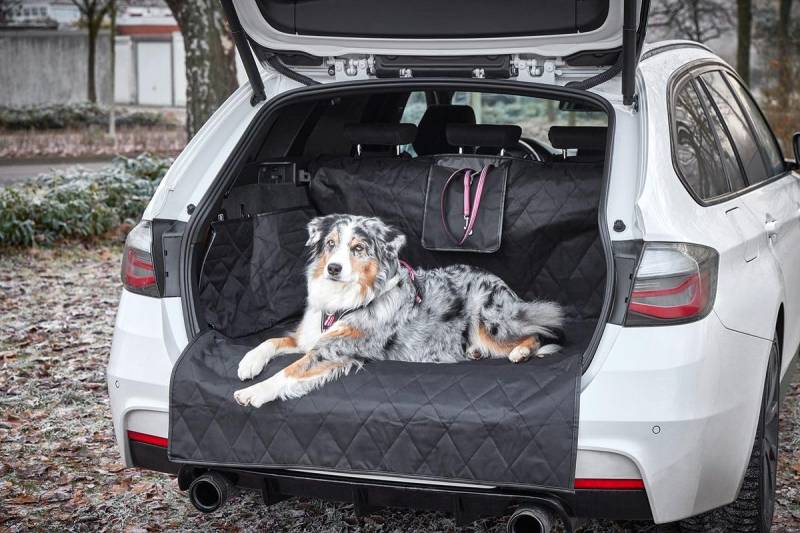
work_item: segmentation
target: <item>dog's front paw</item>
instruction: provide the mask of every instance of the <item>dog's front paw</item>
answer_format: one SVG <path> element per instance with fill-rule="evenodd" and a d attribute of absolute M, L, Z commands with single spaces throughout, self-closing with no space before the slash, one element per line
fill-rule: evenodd
<path fill-rule="evenodd" d="M 238 390 L 234 392 L 234 398 L 237 403 L 244 406 L 249 405 L 257 408 L 267 403 L 276 399 L 277 395 L 268 384 L 268 382 L 264 382 L 242 389 Z"/>
<path fill-rule="evenodd" d="M 246 380 L 251 379 L 261 373 L 261 372 L 268 361 L 269 351 L 261 347 L 257 347 L 247 352 L 240 362 L 239 364 L 237 373 L 240 380 Z"/>
<path fill-rule="evenodd" d="M 526 360 L 530 357 L 531 353 L 531 349 L 526 346 L 518 345 L 511 351 L 508 357 L 511 362 L 516 363 L 522 362 Z"/>

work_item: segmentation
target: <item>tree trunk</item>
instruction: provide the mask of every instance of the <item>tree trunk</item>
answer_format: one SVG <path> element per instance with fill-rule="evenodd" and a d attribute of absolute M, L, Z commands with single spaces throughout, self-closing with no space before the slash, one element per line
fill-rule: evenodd
<path fill-rule="evenodd" d="M 226 27 L 221 7 L 218 0 L 166 0 L 180 28 L 184 41 L 187 84 L 186 104 L 187 114 L 187 135 L 190 140 L 210 116 L 238 86 L 236 75 L 235 47 Z"/>
<path fill-rule="evenodd" d="M 750 85 L 750 56 L 752 40 L 752 0 L 737 0 L 738 28 L 737 59 L 737 69 L 745 84 Z"/>
<path fill-rule="evenodd" d="M 111 0 L 109 12 L 110 22 L 110 34 L 109 38 L 110 54 L 110 84 L 111 94 L 109 116 L 109 134 L 113 140 L 115 153 L 118 147 L 118 143 L 116 135 L 116 118 L 115 95 L 115 70 L 116 66 L 115 49 L 116 27 L 116 0 Z"/>
<path fill-rule="evenodd" d="M 87 98 L 89 102 L 96 103 L 97 99 L 95 76 L 96 48 L 97 37 L 99 30 L 99 23 L 97 24 L 91 19 L 87 20 L 88 28 L 88 51 L 87 74 Z"/>
<path fill-rule="evenodd" d="M 790 98 L 793 88 L 792 77 L 793 79 L 792 66 L 793 58 L 790 52 L 790 28 L 791 20 L 792 0 L 780 0 L 779 9 L 778 34 L 778 63 L 779 75 L 778 84 L 779 84 L 777 97 L 779 108 L 785 112 L 789 110 Z"/>

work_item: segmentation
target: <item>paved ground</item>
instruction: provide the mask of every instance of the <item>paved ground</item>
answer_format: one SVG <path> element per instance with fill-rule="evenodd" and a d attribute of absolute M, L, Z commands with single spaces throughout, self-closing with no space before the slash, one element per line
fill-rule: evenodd
<path fill-rule="evenodd" d="M 352 532 L 410 533 L 453 532 L 458 530 L 449 515 L 387 508 L 364 518 L 355 518 L 352 506 L 302 498 L 289 499 L 267 509 L 255 492 L 239 493 L 221 512 L 205 516 L 194 510 L 172 476 L 122 467 L 113 437 L 105 379 L 113 322 L 120 292 L 119 269 L 120 245 L 85 245 L 75 243 L 13 253 L 0 250 L 0 531 L 104 531 L 123 532 L 186 531 Z M 780 457 L 777 506 L 773 533 L 800 533 L 800 384 L 796 382 L 782 408 Z M 674 532 L 677 528 L 643 523 L 590 522 L 580 532 Z M 505 532 L 505 517 L 479 521 L 459 531 L 472 533 Z"/>
<path fill-rule="evenodd" d="M 69 168 L 79 166 L 89 170 L 97 170 L 111 165 L 111 158 L 99 160 L 90 159 L 86 160 L 66 160 L 24 161 L 0 161 L 0 185 L 6 185 L 24 180 L 55 169 L 60 170 L 65 170 Z"/>

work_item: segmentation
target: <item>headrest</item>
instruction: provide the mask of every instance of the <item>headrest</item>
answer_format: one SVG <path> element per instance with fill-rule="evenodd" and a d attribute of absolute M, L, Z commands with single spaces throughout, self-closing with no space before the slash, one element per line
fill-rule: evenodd
<path fill-rule="evenodd" d="M 417 135 L 417 128 L 414 124 L 399 123 L 401 124 L 378 123 L 355 123 L 353 124 L 346 124 L 343 131 L 345 138 L 353 144 L 379 146 L 398 146 L 412 143 L 415 139 Z"/>
<path fill-rule="evenodd" d="M 451 124 L 447 126 L 446 134 L 448 143 L 458 147 L 480 147 L 503 148 L 515 146 L 521 137 L 522 131 L 521 127 L 514 125 L 479 125 Z"/>
<path fill-rule="evenodd" d="M 475 124 L 475 115 L 473 109 L 466 105 L 449 105 L 442 104 L 429 106 L 425 112 L 419 123 L 417 137 L 413 144 L 414 149 L 418 155 L 429 155 L 443 153 L 455 153 L 456 147 L 449 144 L 446 137 L 446 128 L 448 124 Z"/>
<path fill-rule="evenodd" d="M 606 146 L 607 127 L 579 126 L 551 126 L 548 136 L 551 144 L 554 148 L 563 150 L 572 149 L 591 151 L 604 151 Z"/>

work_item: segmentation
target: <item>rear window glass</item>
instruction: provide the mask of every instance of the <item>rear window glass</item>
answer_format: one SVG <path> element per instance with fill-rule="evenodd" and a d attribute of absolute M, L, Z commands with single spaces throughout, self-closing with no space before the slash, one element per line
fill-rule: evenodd
<path fill-rule="evenodd" d="M 718 112 L 712 103 L 704 89 L 697 92 L 699 96 L 710 120 L 718 141 L 724 169 L 727 175 L 732 191 L 738 191 L 748 186 L 728 132 L 724 126 Z"/>
<path fill-rule="evenodd" d="M 767 161 L 769 172 L 772 176 L 780 174 L 785 171 L 785 166 L 782 154 L 771 129 L 759 108 L 752 98 L 750 94 L 741 84 L 738 80 L 726 73 L 727 79 L 740 101 L 747 111 L 751 119 L 756 135 L 757 140 L 761 146 Z"/>
<path fill-rule="evenodd" d="M 756 183 L 764 180 L 769 177 L 758 145 L 755 140 L 744 113 L 733 94 L 720 71 L 714 71 L 700 75 L 705 84 L 731 135 L 749 183 Z"/>
<path fill-rule="evenodd" d="M 678 169 L 688 187 L 701 199 L 708 200 L 730 192 L 715 136 L 694 86 L 688 81 L 678 92 L 675 99 L 673 110 L 674 132 L 673 130 L 675 156 Z"/>
<path fill-rule="evenodd" d="M 605 111 L 567 111 L 559 109 L 559 102 L 554 100 L 516 95 L 468 92 L 459 91 L 455 93 L 452 99 L 452 104 L 472 106 L 478 124 L 516 124 L 522 128 L 522 137 L 532 139 L 549 146 L 548 132 L 551 126 L 607 126 L 608 120 Z"/>

